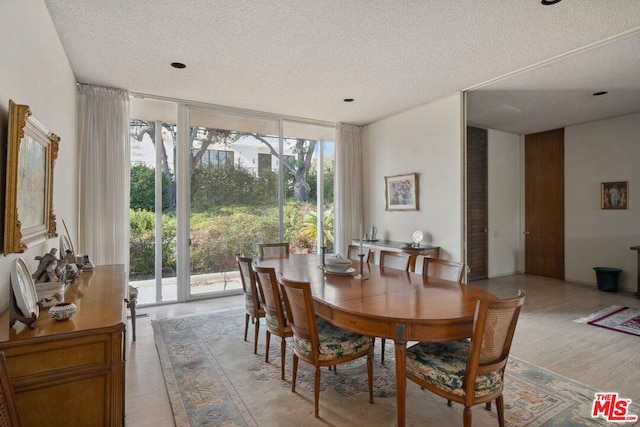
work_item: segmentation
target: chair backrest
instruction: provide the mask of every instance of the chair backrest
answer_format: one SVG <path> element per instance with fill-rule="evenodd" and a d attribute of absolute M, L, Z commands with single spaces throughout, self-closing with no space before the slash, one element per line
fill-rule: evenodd
<path fill-rule="evenodd" d="M 256 284 L 255 275 L 252 268 L 253 259 L 250 257 L 245 257 L 237 256 L 236 258 L 240 274 L 241 281 L 244 293 L 247 300 L 252 303 L 255 311 L 259 309 L 263 300 Z"/>
<path fill-rule="evenodd" d="M 279 334 L 283 333 L 285 325 L 287 325 L 287 321 L 283 305 L 283 299 L 280 290 L 280 286 L 277 280 L 275 268 L 271 267 L 265 267 L 253 266 L 255 273 L 258 286 L 262 291 L 262 295 L 264 296 L 264 303 L 263 305 L 267 316 L 272 316 L 278 319 Z M 267 322 L 268 327 L 271 323 Z"/>
<path fill-rule="evenodd" d="M 289 258 L 290 250 L 289 243 L 284 243 L 264 243 L 258 245 L 259 249 L 259 256 L 261 259 L 276 258 Z"/>
<path fill-rule="evenodd" d="M 4 352 L 0 352 L 0 426 L 5 427 L 16 427 L 23 426 L 19 415 L 15 399 L 15 396 L 11 382 L 7 364 Z"/>
<path fill-rule="evenodd" d="M 431 277 L 458 282 L 463 282 L 464 264 L 459 263 L 452 261 L 434 258 L 429 258 L 425 257 L 423 261 L 423 268 L 422 272 L 424 277 Z"/>
<path fill-rule="evenodd" d="M 408 271 L 410 262 L 410 255 L 406 253 L 389 251 L 382 250 L 380 253 L 380 268 L 390 268 L 400 270 Z"/>
<path fill-rule="evenodd" d="M 360 246 L 351 244 L 348 247 L 347 259 L 360 262 L 360 258 L 358 255 L 360 252 Z M 364 253 L 363 262 L 368 263 L 370 262 L 371 249 L 366 247 L 362 247 L 362 253 Z"/>
<path fill-rule="evenodd" d="M 504 369 L 508 357 L 520 311 L 525 299 L 525 292 L 521 289 L 516 297 L 508 299 L 482 300 L 477 301 L 466 373 L 467 379 L 465 387 L 467 396 L 474 396 L 475 375 Z"/>
<path fill-rule="evenodd" d="M 314 359 L 318 358 L 319 344 L 315 310 L 309 282 L 305 282 L 289 280 L 285 278 L 280 278 L 287 315 L 289 324 L 294 335 L 300 338 L 311 341 L 311 347 L 314 351 Z"/>

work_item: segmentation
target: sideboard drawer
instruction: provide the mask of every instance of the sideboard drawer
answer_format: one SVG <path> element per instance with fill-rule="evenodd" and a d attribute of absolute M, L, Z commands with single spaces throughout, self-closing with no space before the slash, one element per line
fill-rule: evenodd
<path fill-rule="evenodd" d="M 99 334 L 90 336 L 85 336 L 46 342 L 36 342 L 31 345 L 4 349 L 12 379 L 17 384 L 28 378 L 43 375 L 51 376 L 82 370 L 97 368 L 103 368 L 111 364 L 111 334 Z"/>

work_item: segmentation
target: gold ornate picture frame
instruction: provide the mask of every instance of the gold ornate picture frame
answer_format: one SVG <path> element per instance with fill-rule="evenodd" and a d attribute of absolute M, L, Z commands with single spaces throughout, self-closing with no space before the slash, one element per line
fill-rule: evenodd
<path fill-rule="evenodd" d="M 419 195 L 418 188 L 418 174 L 416 173 L 402 175 L 390 176 L 385 177 L 386 211 L 408 211 L 419 210 L 419 206 L 418 199 Z"/>
<path fill-rule="evenodd" d="M 49 131 L 32 116 L 29 106 L 17 104 L 10 100 L 9 109 L 6 181 L 4 238 L 4 254 L 21 253 L 28 247 L 57 236 L 56 227 L 56 218 L 53 212 L 53 174 L 55 161 L 58 155 L 59 137 Z"/>

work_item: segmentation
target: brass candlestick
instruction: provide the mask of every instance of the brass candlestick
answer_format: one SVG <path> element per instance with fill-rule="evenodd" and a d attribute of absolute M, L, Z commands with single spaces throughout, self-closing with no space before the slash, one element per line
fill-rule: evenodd
<path fill-rule="evenodd" d="M 360 273 L 354 278 L 361 280 L 366 280 L 369 278 L 365 276 L 364 275 L 363 270 L 364 262 L 363 260 L 365 255 L 364 253 L 359 253 L 358 256 L 360 259 Z"/>
<path fill-rule="evenodd" d="M 321 249 L 321 265 L 318 266 L 318 268 L 320 268 L 324 270 L 326 265 L 325 261 L 326 251 L 326 246 L 323 246 L 319 249 Z"/>

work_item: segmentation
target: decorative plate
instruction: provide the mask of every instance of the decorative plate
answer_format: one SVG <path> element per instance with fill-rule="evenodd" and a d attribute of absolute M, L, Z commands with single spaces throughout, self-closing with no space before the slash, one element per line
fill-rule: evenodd
<path fill-rule="evenodd" d="M 325 270 L 325 274 L 328 274 L 342 276 L 351 276 L 355 271 L 355 269 L 354 268 L 350 268 L 344 271 L 330 271 L 326 269 Z"/>
<path fill-rule="evenodd" d="M 16 304 L 18 308 L 22 313 L 24 317 L 30 317 L 33 312 L 38 317 L 39 313 L 39 307 L 36 300 L 38 300 L 35 286 L 32 278 L 24 261 L 20 258 L 15 258 L 12 264 L 11 273 L 11 284 L 16 300 Z"/>
<path fill-rule="evenodd" d="M 423 239 L 423 235 L 422 231 L 418 231 L 420 230 L 414 232 L 412 237 L 413 239 L 413 241 L 416 245 L 420 243 Z"/>

